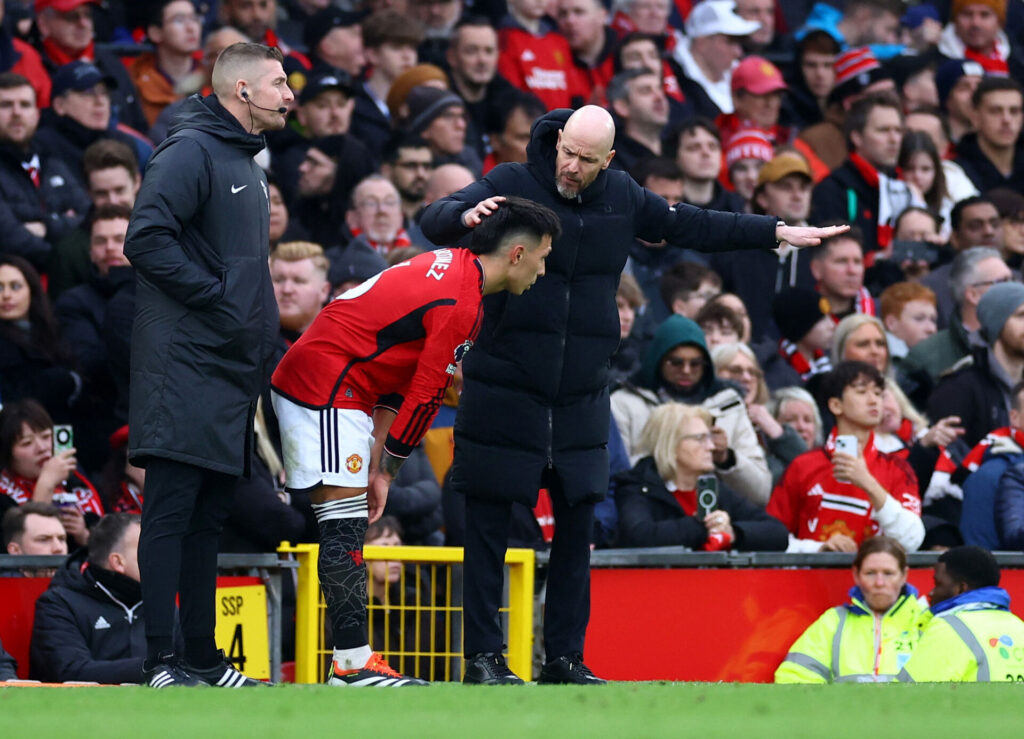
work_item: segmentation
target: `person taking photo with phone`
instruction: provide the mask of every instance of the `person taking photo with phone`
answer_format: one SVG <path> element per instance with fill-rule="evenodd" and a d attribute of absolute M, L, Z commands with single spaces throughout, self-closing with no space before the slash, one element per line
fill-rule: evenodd
<path fill-rule="evenodd" d="M 873 433 L 882 421 L 885 380 L 878 368 L 864 362 L 844 361 L 822 380 L 821 393 L 837 423 L 823 446 L 796 457 L 775 488 L 766 511 L 780 520 L 790 532 L 788 552 L 840 551 L 853 553 L 865 539 L 881 534 L 893 537 L 908 551 L 916 551 L 924 539 L 917 476 L 905 460 L 876 450 Z"/>
<path fill-rule="evenodd" d="M 645 426 L 639 444 L 645 454 L 633 468 L 616 476 L 616 501 L 619 508 L 619 546 L 683 546 L 696 550 L 712 551 L 734 549 L 753 551 L 783 551 L 789 541 L 785 527 L 761 508 L 720 483 L 715 474 L 711 413 L 702 407 L 670 402 L 655 408 Z"/>

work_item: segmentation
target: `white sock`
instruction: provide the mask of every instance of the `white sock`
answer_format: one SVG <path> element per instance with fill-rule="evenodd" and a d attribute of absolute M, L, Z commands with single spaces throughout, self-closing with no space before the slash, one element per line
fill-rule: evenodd
<path fill-rule="evenodd" d="M 347 670 L 360 669 L 365 666 L 372 656 L 372 651 L 368 644 L 360 647 L 351 649 L 334 649 L 333 654 L 334 661 L 340 669 Z"/>

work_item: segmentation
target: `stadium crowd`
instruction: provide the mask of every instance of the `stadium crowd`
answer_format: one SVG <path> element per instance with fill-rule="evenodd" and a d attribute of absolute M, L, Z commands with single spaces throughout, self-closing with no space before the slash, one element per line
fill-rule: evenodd
<path fill-rule="evenodd" d="M 174 130 L 176 113 L 190 94 L 210 95 L 212 66 L 222 49 L 245 39 L 280 48 L 294 98 L 284 131 L 270 131 L 256 161 L 268 173 L 270 272 L 280 315 L 278 361 L 332 297 L 435 245 L 424 234 L 423 211 L 505 163 L 531 161 L 531 126 L 549 110 L 593 104 L 605 107 L 617 122 L 612 166 L 670 203 L 775 217 L 789 225 L 853 226 L 814 248 L 711 253 L 636 240 L 615 294 L 622 339 L 608 369 L 612 410 L 608 497 L 595 508 L 594 547 L 685 546 L 696 550 L 857 551 L 866 539 L 885 534 L 907 551 L 974 545 L 990 550 L 1024 550 L 1024 67 L 1024 5 L 1018 0 L 614 0 L 294 0 L 5 0 L 0 5 L 0 494 L 5 553 L 72 553 L 53 585 L 73 593 L 40 601 L 41 615 L 98 584 L 119 609 L 139 602 L 136 524 L 145 494 L 145 473 L 128 460 L 129 361 L 137 282 L 123 249 L 134 203 L 155 148 Z M 317 541 L 317 523 L 308 497 L 285 492 L 280 435 L 267 387 L 254 419 L 256 450 L 251 475 L 240 482 L 219 544 L 222 552 L 273 552 L 280 541 Z M 393 482 L 379 537 L 425 545 L 465 543 L 462 498 L 446 486 L 460 386 L 457 376 L 432 427 Z M 553 537 L 552 499 L 541 489 L 535 507 L 515 504 L 511 544 L 546 549 Z M 91 680 L 88 659 L 71 673 L 53 657 L 62 628 L 43 623 L 32 660 L 38 676 Z M 142 668 L 135 628 L 113 649 L 117 682 Z M 54 424 L 73 428 L 73 448 L 54 447 Z M 697 504 L 701 488 L 714 485 L 720 504 L 708 511 Z"/>

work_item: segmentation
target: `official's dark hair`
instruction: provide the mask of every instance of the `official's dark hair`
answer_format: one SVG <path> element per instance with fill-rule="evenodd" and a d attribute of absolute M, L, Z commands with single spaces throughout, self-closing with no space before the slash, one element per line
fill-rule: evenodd
<path fill-rule="evenodd" d="M 23 87 L 32 87 L 31 82 L 24 76 L 20 74 L 11 72 L 0 73 L 0 90 L 13 89 Z"/>
<path fill-rule="evenodd" d="M 124 205 L 110 204 L 106 204 L 92 209 L 89 220 L 90 227 L 98 221 L 119 219 L 130 220 L 132 212 L 130 208 Z"/>
<path fill-rule="evenodd" d="M 999 566 L 991 551 L 975 546 L 960 546 L 947 550 L 938 557 L 938 562 L 944 563 L 946 571 L 954 582 L 967 584 L 969 591 L 984 587 L 994 587 L 999 585 L 1001 575 Z"/>
<path fill-rule="evenodd" d="M 950 213 L 950 221 L 951 229 L 955 232 L 959 230 L 963 219 L 964 210 L 975 205 L 988 203 L 998 210 L 994 202 L 988 198 L 981 195 L 975 195 L 960 200 L 955 203 Z"/>
<path fill-rule="evenodd" d="M 558 216 L 550 209 L 527 199 L 513 196 L 508 196 L 493 213 L 482 219 L 481 223 L 473 229 L 470 250 L 475 254 L 486 254 L 496 252 L 510 242 L 527 238 L 538 242 L 546 235 L 550 235 L 553 241 L 561 235 L 561 228 Z"/>
<path fill-rule="evenodd" d="M 403 132 L 399 132 L 390 138 L 383 151 L 383 162 L 393 165 L 397 162 L 400 150 L 408 148 L 430 148 L 430 144 L 424 139 L 420 135 Z"/>
<path fill-rule="evenodd" d="M 114 139 L 105 138 L 95 141 L 86 148 L 83 155 L 83 171 L 87 181 L 92 172 L 119 167 L 126 169 L 133 178 L 138 176 L 139 172 L 138 160 L 134 152 L 126 143 Z"/>
<path fill-rule="evenodd" d="M 846 116 L 844 123 L 844 134 L 848 145 L 852 151 L 853 148 L 850 137 L 853 132 L 863 132 L 867 124 L 868 119 L 872 111 L 877 107 L 892 108 L 898 112 L 902 121 L 903 115 L 900 99 L 890 92 L 881 92 L 865 96 L 857 100 L 851 107 Z"/>
<path fill-rule="evenodd" d="M 875 366 L 859 361 L 850 360 L 841 362 L 830 372 L 825 375 L 821 383 L 821 398 L 827 401 L 833 398 L 841 399 L 846 389 L 860 381 L 865 381 L 873 384 L 880 390 L 885 390 L 885 378 Z"/>
<path fill-rule="evenodd" d="M 683 260 L 674 265 L 662 275 L 659 285 L 659 293 L 665 306 L 671 311 L 673 302 L 679 298 L 685 299 L 689 294 L 698 290 L 703 282 L 710 281 L 721 287 L 721 277 L 713 270 L 700 263 Z"/>
<path fill-rule="evenodd" d="M 25 530 L 25 522 L 28 515 L 36 515 L 53 518 L 59 520 L 59 510 L 52 504 L 35 501 L 29 501 L 11 509 L 4 514 L 1 525 L 3 553 L 6 553 L 7 544 L 22 535 Z"/>
<path fill-rule="evenodd" d="M 131 525 L 140 524 L 141 520 L 137 514 L 123 513 L 112 513 L 104 516 L 90 529 L 88 561 L 90 565 L 105 568 L 107 560 L 110 554 L 116 552 L 123 543 L 126 533 Z"/>
<path fill-rule="evenodd" d="M 29 262 L 20 256 L 5 254 L 0 254 L 0 266 L 11 266 L 21 272 L 29 288 L 30 294 L 30 303 L 28 316 L 29 330 L 27 334 L 21 327 L 9 321 L 0 320 L 0 338 L 5 339 L 35 354 L 41 353 L 51 361 L 63 361 L 68 358 L 68 354 L 60 340 L 59 328 L 53 313 L 49 299 L 43 289 L 39 274 Z"/>
<path fill-rule="evenodd" d="M 1002 91 L 1013 91 L 1019 93 L 1024 99 L 1024 89 L 1019 82 L 1010 77 L 994 76 L 986 75 L 980 82 L 972 94 L 971 100 L 973 108 L 978 108 L 983 100 L 984 96 L 991 92 Z"/>
<path fill-rule="evenodd" d="M 856 570 L 860 570 L 865 560 L 869 555 L 877 553 L 887 553 L 895 558 L 901 571 L 906 571 L 908 565 L 906 551 L 897 539 L 882 535 L 878 535 L 864 540 L 858 549 L 853 565 Z"/>
<path fill-rule="evenodd" d="M 11 461 L 14 446 L 22 431 L 22 427 L 26 425 L 33 431 L 42 431 L 52 427 L 54 422 L 42 405 L 30 398 L 7 402 L 0 412 L 0 470 L 7 469 Z"/>

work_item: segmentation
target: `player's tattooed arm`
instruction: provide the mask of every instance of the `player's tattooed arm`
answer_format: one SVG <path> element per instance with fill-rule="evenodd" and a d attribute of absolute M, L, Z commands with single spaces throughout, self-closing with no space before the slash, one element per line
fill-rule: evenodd
<path fill-rule="evenodd" d="M 394 456 L 387 451 L 387 449 L 382 449 L 380 461 L 380 471 L 394 479 L 397 475 L 399 470 L 405 459 Z"/>

